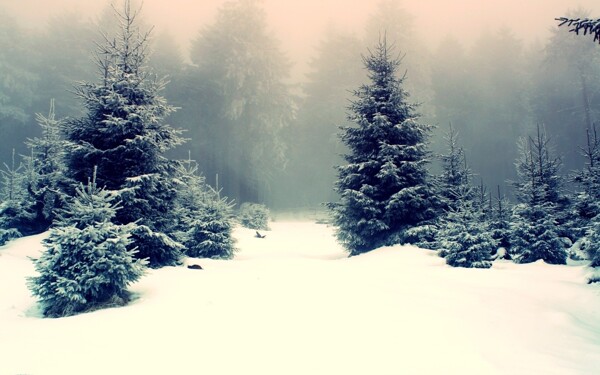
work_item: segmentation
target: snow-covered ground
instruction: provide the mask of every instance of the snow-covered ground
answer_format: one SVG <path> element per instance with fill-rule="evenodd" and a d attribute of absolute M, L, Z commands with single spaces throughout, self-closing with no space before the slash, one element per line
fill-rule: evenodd
<path fill-rule="evenodd" d="M 24 280 L 35 271 L 28 257 L 40 255 L 42 235 L 20 239 L 0 248 L 0 374 L 62 375 L 77 374 L 275 374 L 279 375 L 352 374 L 463 374 L 558 375 L 600 373 L 600 285 L 585 285 L 589 270 L 580 265 L 554 266 L 540 262 L 527 265 L 497 262 L 488 270 L 450 268 L 432 252 L 407 246 L 384 248 L 349 259 L 334 240 L 331 227 L 304 222 L 274 222 L 265 239 L 254 238 L 254 231 L 237 228 L 235 232 L 240 250 L 235 259 L 228 261 L 187 259 L 188 263 L 200 263 L 204 270 L 171 267 L 152 271 L 130 289 L 139 296 L 131 305 L 59 319 L 42 319 Z"/>

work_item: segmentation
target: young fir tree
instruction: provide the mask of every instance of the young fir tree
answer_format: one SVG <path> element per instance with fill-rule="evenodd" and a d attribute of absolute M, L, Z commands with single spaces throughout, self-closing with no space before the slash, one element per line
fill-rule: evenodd
<path fill-rule="evenodd" d="M 465 197 L 461 197 L 465 191 L 465 186 L 470 184 L 470 173 L 466 165 L 466 157 L 463 148 L 458 145 L 458 132 L 449 123 L 449 130 L 444 136 L 447 146 L 447 154 L 442 154 L 439 158 L 442 164 L 442 172 L 438 179 L 439 196 L 444 209 L 449 210 L 453 210 L 457 208 L 457 201 Z"/>
<path fill-rule="evenodd" d="M 342 127 L 341 138 L 350 150 L 345 159 L 349 164 L 338 167 L 338 179 L 336 189 L 340 195 L 340 201 L 329 205 L 333 212 L 333 220 L 337 228 L 337 238 L 349 251 L 351 255 L 356 255 L 384 245 L 406 242 L 408 230 L 424 223 L 435 216 L 432 188 L 426 166 L 428 161 L 427 140 L 430 126 L 418 123 L 414 105 L 407 102 L 408 94 L 402 87 L 404 78 L 399 78 L 395 75 L 401 61 L 393 56 L 384 38 L 364 60 L 370 82 L 355 92 L 355 99 L 350 106 L 350 119 L 356 126 Z"/>
<path fill-rule="evenodd" d="M 591 221 L 587 227 L 585 239 L 584 237 L 583 242 L 583 247 L 587 254 L 590 261 L 590 267 L 596 268 L 595 274 L 590 278 L 589 282 L 592 283 L 600 282 L 600 272 L 597 271 L 600 270 L 600 214 L 593 219 Z"/>
<path fill-rule="evenodd" d="M 456 200 L 453 207 L 448 211 L 442 222 L 441 228 L 438 234 L 438 240 L 440 244 L 440 254 L 445 256 L 447 264 L 455 267 L 476 268 L 491 268 L 491 256 L 496 250 L 498 242 L 491 236 L 483 208 L 474 197 L 473 187 L 464 185 L 455 191 Z"/>
<path fill-rule="evenodd" d="M 443 198 L 445 213 L 441 219 L 436 237 L 439 255 L 446 258 L 447 264 L 455 267 L 478 268 L 489 268 L 491 264 L 490 260 L 497 247 L 497 242 L 492 237 L 489 230 L 489 221 L 487 215 L 487 203 L 484 185 L 477 187 L 472 186 L 471 182 L 473 174 L 467 164 L 463 150 L 456 147 L 456 134 L 451 128 L 446 138 L 449 146 L 448 155 L 442 157 L 443 165 L 443 172 L 440 179 L 440 184 L 443 189 L 440 194 Z"/>
<path fill-rule="evenodd" d="M 502 247 L 507 251 L 511 243 L 509 242 L 510 234 L 510 203 L 506 197 L 501 194 L 500 187 L 498 184 L 497 189 L 497 196 L 494 203 L 492 204 L 489 225 L 492 237 L 498 241 L 498 246 Z M 505 258 L 510 258 L 510 254 L 507 252 L 504 255 Z"/>
<path fill-rule="evenodd" d="M 558 236 L 556 216 L 560 201 L 560 178 L 558 174 L 560 166 L 560 160 L 551 156 L 549 140 L 545 134 L 538 125 L 537 136 L 521 140 L 519 144 L 520 156 L 516 163 L 519 180 L 514 183 L 517 190 L 517 196 L 519 203 L 514 207 L 511 223 L 511 252 L 517 262 L 522 263 L 534 262 L 541 259 L 550 264 L 565 264 L 567 255 L 563 245 Z"/>
<path fill-rule="evenodd" d="M 595 127 L 587 130 L 587 147 L 582 151 L 586 160 L 586 166 L 576 175 L 574 179 L 581 189 L 575 199 L 575 222 L 570 224 L 579 236 L 584 235 L 592 220 L 600 214 L 600 140 Z"/>
<path fill-rule="evenodd" d="M 4 169 L 0 171 L 1 180 L 0 201 L 0 239 L 3 239 L 2 243 L 14 238 L 24 235 L 30 234 L 30 224 L 34 221 L 35 217 L 33 210 L 32 203 L 29 199 L 26 188 L 26 176 L 23 170 L 24 169 L 22 164 L 17 165 L 16 160 L 15 151 L 13 148 L 12 157 L 12 161 L 10 165 L 4 163 Z"/>
<path fill-rule="evenodd" d="M 11 229 L 25 235 L 37 234 L 47 230 L 54 220 L 55 211 L 64 204 L 66 197 L 65 191 L 69 183 L 65 176 L 64 159 L 64 152 L 65 144 L 60 135 L 62 121 L 55 118 L 54 104 L 52 100 L 48 117 L 37 114 L 36 119 L 42 130 L 42 136 L 30 139 L 25 142 L 32 152 L 29 156 L 23 156 L 20 164 L 17 168 L 14 152 L 11 166 L 5 165 L 5 170 L 1 172 L 3 176 L 4 203 L 0 205 L 0 228 Z"/>
<path fill-rule="evenodd" d="M 228 259 L 233 258 L 235 251 L 235 241 L 232 235 L 234 225 L 233 204 L 225 198 L 220 198 L 220 193 L 206 184 L 204 178 L 198 174 L 198 165 L 190 158 L 183 163 L 181 174 L 182 183 L 178 209 L 178 213 L 182 218 L 177 238 L 185 247 L 185 254 L 190 257 L 203 258 Z"/>
<path fill-rule="evenodd" d="M 237 217 L 239 223 L 242 227 L 250 229 L 261 230 L 270 230 L 269 224 L 270 216 L 271 218 L 270 210 L 264 205 L 256 203 L 245 202 L 240 206 Z"/>
<path fill-rule="evenodd" d="M 45 116 L 38 113 L 35 118 L 42 129 L 41 137 L 26 140 L 26 144 L 31 150 L 31 155 L 23 158 L 24 160 L 28 197 L 32 202 L 32 208 L 35 216 L 33 226 L 36 232 L 41 232 L 49 228 L 55 218 L 56 211 L 65 205 L 67 197 L 66 191 L 72 182 L 67 179 L 64 159 L 65 143 L 61 134 L 64 121 L 56 118 L 55 113 L 54 100 L 51 100 L 49 114 Z"/>
<path fill-rule="evenodd" d="M 87 115 L 66 123 L 66 137 L 69 142 L 67 163 L 70 174 L 77 181 L 82 181 L 91 174 L 91 169 L 97 166 L 97 184 L 111 190 L 122 190 L 123 208 L 117 212 L 114 222 L 121 224 L 136 222 L 140 224 L 132 234 L 133 244 L 139 248 L 138 257 L 148 257 L 151 267 L 178 264 L 183 246 L 170 238 L 177 221 L 173 214 L 177 196 L 177 187 L 172 177 L 176 169 L 175 163 L 165 158 L 164 153 L 183 142 L 181 132 L 162 122 L 174 110 L 159 93 L 164 86 L 164 81 L 151 74 L 146 65 L 149 33 L 141 33 L 137 25 L 139 12 L 131 10 L 130 1 L 126 0 L 122 12 L 114 11 L 120 22 L 116 37 L 112 38 L 106 36 L 103 44 L 99 45 L 97 63 L 100 69 L 100 80 L 96 83 L 83 83 L 75 89 L 87 109 Z"/>
<path fill-rule="evenodd" d="M 123 305 L 128 301 L 130 296 L 126 289 L 129 284 L 137 280 L 144 274 L 145 262 L 134 258 L 134 250 L 130 249 L 130 233 L 136 224 L 118 225 L 111 222 L 119 208 L 115 201 L 117 194 L 98 188 L 94 177 L 86 186 L 82 185 L 76 189 L 76 195 L 66 206 L 56 227 L 52 229 L 48 238 L 44 240 L 46 250 L 39 259 L 35 260 L 35 267 L 39 275 L 28 279 L 28 285 L 34 296 L 39 298 L 44 315 L 48 317 L 59 317 L 71 315 L 104 307 Z"/>
<path fill-rule="evenodd" d="M 600 267 L 600 139 L 597 134 L 595 125 L 592 129 L 588 129 L 587 134 L 587 147 L 582 151 L 587 160 L 585 168 L 576 175 L 574 181 L 579 184 L 581 190 L 577 195 L 575 199 L 575 218 L 571 224 L 575 233 L 582 238 L 582 248 L 587 254 L 591 267 Z M 600 282 L 600 276 L 594 276 L 589 282 Z"/>

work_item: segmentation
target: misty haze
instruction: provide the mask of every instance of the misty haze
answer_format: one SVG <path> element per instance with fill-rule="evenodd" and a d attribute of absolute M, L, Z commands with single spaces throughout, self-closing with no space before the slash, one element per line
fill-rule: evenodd
<path fill-rule="evenodd" d="M 594 374 L 600 366 L 600 141 L 596 124 L 600 116 L 600 3 L 596 0 L 418 0 L 113 0 L 0 0 L 0 286 L 0 356 L 0 374 L 115 374 L 115 362 L 123 373 L 294 374 Z"/>
<path fill-rule="evenodd" d="M 142 13 L 144 27 L 152 28 L 150 65 L 158 75 L 169 77 L 163 94 L 170 104 L 180 108 L 167 119 L 172 126 L 185 129 L 190 141 L 173 151 L 172 156 L 186 158 L 189 152 L 213 187 L 219 174 L 219 187 L 238 202 L 259 201 L 277 209 L 313 207 L 337 198 L 333 190 L 335 169 L 345 151 L 338 138 L 338 127 L 346 124 L 348 100 L 365 78 L 361 57 L 383 32 L 394 46 L 394 53 L 403 56 L 401 71 L 406 73 L 406 86 L 411 101 L 420 104 L 421 121 L 437 126 L 431 137 L 433 153 L 444 152 L 443 135 L 452 123 L 478 184 L 513 197 L 508 180 L 514 180 L 517 138 L 531 134 L 537 124 L 542 124 L 555 144 L 557 153 L 563 160 L 563 174 L 583 166 L 579 150 L 585 143 L 585 130 L 595 119 L 598 102 L 594 44 L 558 29 L 555 18 L 564 15 L 594 15 L 600 11 L 594 1 L 462 2 L 419 1 L 377 2 L 363 1 L 258 1 L 261 14 L 243 24 L 229 25 L 223 18 L 223 1 L 200 2 L 180 0 L 167 3 L 150 0 L 144 2 Z M 24 138 L 40 134 L 34 113 L 47 113 L 50 99 L 55 99 L 57 117 L 77 117 L 81 112 L 81 102 L 70 92 L 77 81 L 93 81 L 96 73 L 91 54 L 102 30 L 109 31 L 109 1 L 58 1 L 46 9 L 33 0 L 0 2 L 3 19 L 5 62 L 1 126 L 3 137 L 0 158 L 9 163 L 13 147 L 19 155 L 25 153 Z M 216 80 L 228 70 L 247 69 L 258 78 L 267 73 L 274 81 L 263 87 L 263 94 L 249 82 L 233 96 L 220 98 L 236 105 L 246 100 L 244 94 L 260 100 L 260 95 L 269 95 L 267 121 L 253 130 L 232 130 L 252 120 L 228 119 L 229 125 L 215 120 L 216 99 L 204 75 Z M 227 68 L 221 66 L 226 56 L 233 57 L 227 34 L 244 33 L 243 27 L 260 33 L 242 42 L 251 54 Z M 582 56 L 582 76 L 577 74 L 577 63 L 565 64 L 571 55 Z M 222 41 L 209 41 L 211 30 L 221 34 Z M 582 82 L 587 88 L 587 105 L 582 102 Z M 244 162 L 234 160 L 238 151 Z M 440 165 L 434 156 L 432 169 Z"/>

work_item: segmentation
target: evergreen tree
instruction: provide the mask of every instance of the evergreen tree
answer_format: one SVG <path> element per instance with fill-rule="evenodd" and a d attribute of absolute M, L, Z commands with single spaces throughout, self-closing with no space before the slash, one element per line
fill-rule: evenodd
<path fill-rule="evenodd" d="M 14 149 L 11 166 L 5 165 L 5 170 L 1 171 L 3 179 L 3 202 L 0 206 L 0 227 L 6 230 L 11 228 L 24 235 L 36 234 L 47 230 L 54 220 L 55 210 L 63 205 L 66 198 L 65 191 L 68 181 L 64 175 L 65 171 L 63 159 L 64 145 L 60 135 L 61 127 L 61 121 L 55 118 L 53 101 L 52 101 L 48 118 L 38 113 L 36 118 L 42 129 L 42 136 L 27 140 L 26 144 L 31 150 L 31 155 L 22 157 L 22 162 L 17 166 Z"/>
<path fill-rule="evenodd" d="M 17 166 L 15 151 L 13 148 L 12 161 L 10 165 L 4 163 L 4 169 L 0 170 L 0 174 L 2 178 L 0 201 L 0 228 L 4 233 L 3 237 L 9 239 L 24 235 L 31 234 L 30 228 L 30 224 L 34 222 L 35 216 L 32 203 L 29 199 L 26 187 L 27 178 L 23 166 L 20 162 Z"/>
<path fill-rule="evenodd" d="M 582 235 L 581 231 L 585 232 L 585 229 L 592 220 L 600 214 L 600 139 L 597 134 L 595 125 L 592 129 L 588 129 L 587 134 L 587 146 L 583 151 L 586 161 L 585 167 L 575 176 L 574 180 L 580 186 L 581 190 L 577 195 L 575 199 L 576 222 L 571 225 L 576 229 L 579 228 L 579 235 Z"/>
<path fill-rule="evenodd" d="M 391 57 L 391 52 L 384 38 L 364 60 L 370 82 L 355 92 L 355 99 L 350 106 L 350 119 L 356 126 L 342 128 L 341 140 L 349 147 L 349 153 L 344 157 L 348 164 L 338 167 L 339 178 L 335 187 L 341 197 L 340 202 L 330 204 L 339 241 L 354 255 L 368 251 L 383 245 L 406 242 L 406 230 L 423 224 L 435 216 L 434 195 L 426 167 L 428 161 L 427 140 L 430 126 L 418 123 L 414 105 L 407 103 L 408 94 L 402 87 L 403 79 L 395 75 L 401 60 Z"/>
<path fill-rule="evenodd" d="M 596 268 L 600 267 L 600 217 L 596 216 L 591 222 L 588 226 L 585 237 L 583 243 L 584 247 L 590 261 L 590 266 Z M 600 278 L 599 280 L 594 279 L 593 282 L 600 282 Z"/>
<path fill-rule="evenodd" d="M 431 71 L 429 53 L 415 23 L 415 16 L 408 11 L 401 0 L 378 0 L 373 12 L 366 21 L 365 30 L 364 47 L 368 47 L 377 43 L 383 34 L 388 40 L 394 40 L 394 46 L 403 53 L 402 65 L 410 74 L 403 82 L 403 87 L 409 92 L 416 102 L 423 103 L 421 110 L 428 114 L 430 110 L 428 106 L 432 98 L 430 77 Z"/>
<path fill-rule="evenodd" d="M 497 189 L 497 196 L 495 199 L 495 204 L 492 205 L 489 226 L 491 232 L 492 238 L 498 241 L 498 245 L 508 250 L 510 244 L 509 240 L 510 234 L 510 203 L 505 196 L 501 195 L 500 187 L 498 184 Z M 511 257 L 507 252 L 504 257 Z"/>
<path fill-rule="evenodd" d="M 226 197 L 221 198 L 220 193 L 206 184 L 204 178 L 198 174 L 198 166 L 190 157 L 184 164 L 183 170 L 181 171 L 182 181 L 181 193 L 179 203 L 178 213 L 182 218 L 177 238 L 185 247 L 185 254 L 190 257 L 203 258 L 230 259 L 234 256 L 235 249 L 232 231 L 234 226 L 233 213 L 233 203 L 229 202 Z"/>
<path fill-rule="evenodd" d="M 456 192 L 456 205 L 448 211 L 441 225 L 441 229 L 437 236 L 441 249 L 439 254 L 445 256 L 447 264 L 455 267 L 476 268 L 491 268 L 491 255 L 495 252 L 498 242 L 491 236 L 482 207 L 473 199 L 473 188 L 465 185 Z"/>
<path fill-rule="evenodd" d="M 468 190 L 464 188 L 470 184 L 471 172 L 466 166 L 466 156 L 463 148 L 458 146 L 458 133 L 450 123 L 449 129 L 444 138 L 447 146 L 447 154 L 440 155 L 440 160 L 442 164 L 442 172 L 438 179 L 439 183 L 439 195 L 444 209 L 453 210 L 457 208 L 457 200 L 464 198 L 463 193 Z"/>
<path fill-rule="evenodd" d="M 600 19 L 578 18 L 560 17 L 555 20 L 560 21 L 559 26 L 568 25 L 566 26 L 571 27 L 570 32 L 575 32 L 578 36 L 581 31 L 585 35 L 589 34 L 594 36 L 593 41 L 600 43 Z"/>
<path fill-rule="evenodd" d="M 66 178 L 66 170 L 64 162 L 65 143 L 61 134 L 64 121 L 55 117 L 54 99 L 50 104 L 50 109 L 47 117 L 40 114 L 36 114 L 36 119 L 42 130 L 42 136 L 26 140 L 26 144 L 31 150 L 31 155 L 23 158 L 26 169 L 28 198 L 32 201 L 32 206 L 35 217 L 31 227 L 38 229 L 34 232 L 41 232 L 45 230 L 52 224 L 57 210 L 63 206 L 67 198 L 66 192 L 71 181 Z"/>
<path fill-rule="evenodd" d="M 199 210 L 195 216 L 185 223 L 189 228 L 186 233 L 185 250 L 187 256 L 200 258 L 229 259 L 233 258 L 235 250 L 232 232 L 234 224 L 233 218 L 232 205 L 226 198 L 220 198 L 216 191 L 206 192 Z"/>
<path fill-rule="evenodd" d="M 600 267 L 600 158 L 600 139 L 597 135 L 596 128 L 594 125 L 593 129 L 588 129 L 587 134 L 587 146 L 583 151 L 584 155 L 587 160 L 586 165 L 575 177 L 575 182 L 579 184 L 581 191 L 577 194 L 574 205 L 575 211 L 575 217 L 571 225 L 573 230 L 579 237 L 583 237 L 582 248 L 586 251 L 592 267 Z M 594 282 L 600 281 L 595 279 Z"/>
<path fill-rule="evenodd" d="M 238 214 L 238 221 L 243 227 L 251 229 L 262 230 L 270 230 L 269 226 L 270 214 L 270 210 L 264 205 L 253 203 L 245 202 L 240 206 Z"/>
<path fill-rule="evenodd" d="M 560 160 L 551 156 L 550 141 L 539 127 L 536 138 L 521 139 L 519 144 L 520 156 L 516 163 L 519 180 L 514 183 L 517 190 L 518 203 L 513 210 L 511 225 L 511 251 L 515 256 L 515 260 L 520 263 L 533 262 L 540 259 L 552 264 L 566 264 L 566 252 L 558 236 L 557 219 L 557 212 L 560 207 L 561 199 L 559 170 L 560 166 Z"/>
<path fill-rule="evenodd" d="M 43 241 L 46 250 L 39 259 L 35 260 L 35 267 L 39 275 L 28 279 L 28 285 L 34 296 L 39 298 L 44 315 L 48 317 L 58 317 L 71 315 L 104 307 L 123 305 L 130 299 L 126 289 L 129 284 L 139 279 L 145 273 L 144 261 L 134 259 L 134 250 L 130 250 L 130 233 L 136 224 L 118 225 L 111 222 L 119 208 L 115 201 L 117 195 L 110 191 L 98 188 L 94 177 L 86 186 L 81 185 L 76 190 L 76 195 L 61 213 L 61 219 L 56 227 L 52 229 L 48 238 Z"/>
<path fill-rule="evenodd" d="M 443 201 L 445 213 L 440 221 L 436 239 L 439 255 L 446 258 L 447 264 L 455 267 L 478 268 L 487 268 L 491 267 L 490 259 L 497 246 L 497 241 L 492 238 L 489 227 L 487 196 L 484 186 L 474 187 L 471 183 L 473 174 L 467 164 L 463 149 L 457 146 L 457 133 L 450 125 L 450 129 L 446 136 L 448 148 L 448 154 L 442 155 L 443 171 L 440 177 L 440 195 Z"/>
<path fill-rule="evenodd" d="M 534 262 L 541 259 L 550 264 L 566 264 L 567 255 L 563 245 L 558 236 L 556 229 L 556 223 L 547 204 L 543 204 L 532 206 L 521 203 L 514 206 L 511 224 L 511 254 L 514 254 L 513 259 L 519 263 L 527 263 Z"/>
<path fill-rule="evenodd" d="M 69 142 L 67 163 L 71 177 L 80 182 L 91 174 L 91 169 L 97 166 L 98 184 L 110 190 L 122 190 L 123 208 L 116 213 L 115 222 L 121 224 L 136 222 L 140 224 L 134 232 L 132 245 L 139 248 L 138 256 L 149 257 L 150 266 L 173 265 L 178 263 L 182 246 L 168 237 L 176 223 L 176 218 L 172 216 L 177 196 L 177 187 L 172 178 L 177 165 L 162 154 L 183 142 L 181 132 L 162 122 L 174 110 L 160 94 L 165 82 L 156 78 L 146 66 L 149 33 L 142 33 L 137 25 L 139 12 L 131 10 L 130 1 L 126 0 L 122 13 L 114 9 L 119 22 L 116 38 L 106 36 L 97 53 L 97 63 L 100 69 L 100 79 L 98 83 L 83 83 L 76 88 L 77 94 L 83 101 L 87 114 L 66 124 L 66 137 Z"/>

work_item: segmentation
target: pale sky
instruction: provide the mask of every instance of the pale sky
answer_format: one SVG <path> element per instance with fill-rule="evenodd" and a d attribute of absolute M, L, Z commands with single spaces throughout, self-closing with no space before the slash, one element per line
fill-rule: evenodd
<path fill-rule="evenodd" d="M 593 16 L 600 17 L 600 1 L 596 0 L 402 0 L 401 5 L 415 17 L 415 24 L 422 39 L 433 48 L 449 33 L 469 45 L 470 41 L 478 37 L 483 30 L 494 31 L 505 26 L 512 30 L 519 38 L 528 41 L 538 38 L 542 39 L 548 34 L 548 30 L 556 25 L 554 18 L 565 14 L 567 10 L 580 6 L 591 11 Z M 261 0 L 269 16 L 270 27 L 276 32 L 284 50 L 292 60 L 300 63 L 311 53 L 319 41 L 319 36 L 329 23 L 343 30 L 361 34 L 366 20 L 373 11 L 378 0 Z M 203 26 L 211 23 L 218 9 L 226 0 L 144 0 L 143 14 L 148 23 L 155 25 L 157 32 L 167 29 L 178 38 L 185 49 Z M 0 6 L 29 25 L 44 25 L 45 20 L 67 9 L 80 10 L 87 17 L 96 17 L 110 0 L 0 0 Z"/>

